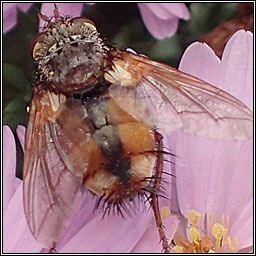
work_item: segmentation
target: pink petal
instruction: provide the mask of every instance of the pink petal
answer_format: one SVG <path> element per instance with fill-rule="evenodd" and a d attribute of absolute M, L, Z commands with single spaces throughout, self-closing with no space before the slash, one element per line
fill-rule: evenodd
<path fill-rule="evenodd" d="M 188 20 L 190 18 L 190 14 L 185 4 L 181 3 L 159 3 L 162 7 L 166 8 L 169 12 L 174 14 L 176 16 L 185 20 Z"/>
<path fill-rule="evenodd" d="M 160 19 L 153 13 L 151 11 L 145 4 L 138 4 L 139 10 L 140 8 L 141 15 L 146 26 L 149 31 L 152 35 L 158 39 L 162 39 L 166 37 L 170 37 L 171 36 L 176 32 L 178 24 L 178 18 L 174 17 L 166 20 L 162 19 Z"/>
<path fill-rule="evenodd" d="M 23 194 L 22 183 L 13 196 L 4 214 L 3 219 L 3 249 L 4 253 L 34 253 L 38 252 L 39 253 L 42 247 L 33 237 L 28 227 L 25 217 L 23 207 Z"/>
<path fill-rule="evenodd" d="M 224 50 L 220 68 L 220 87 L 224 89 L 242 101 L 252 110 L 253 108 L 253 44 L 253 36 L 251 32 L 242 30 L 239 30 L 234 34 L 228 42 Z"/>
<path fill-rule="evenodd" d="M 146 229 L 143 235 L 135 246 L 131 251 L 131 253 L 160 253 L 162 250 L 162 246 L 160 241 L 157 245 L 154 243 L 151 242 L 153 241 L 159 241 L 159 236 L 158 231 L 155 225 L 155 224 Z M 170 216 L 162 220 L 163 221 L 167 238 L 171 241 L 178 227 L 178 221 L 176 217 L 177 216 Z"/>
<path fill-rule="evenodd" d="M 144 5 L 150 13 L 154 14 L 156 18 L 163 20 L 167 20 L 172 19 L 178 17 L 175 14 L 175 13 L 170 12 L 170 11 L 159 3 L 160 4 L 154 3 L 138 3 L 139 7 L 143 6 Z"/>
<path fill-rule="evenodd" d="M 240 254 L 250 254 L 248 253 L 253 254 L 254 250 L 254 246 L 250 246 L 239 250 L 237 253 Z"/>
<path fill-rule="evenodd" d="M 13 197 L 9 206 L 5 213 L 4 218 L 4 251 L 8 253 L 36 253 L 43 252 L 47 253 L 49 250 L 49 248 L 42 249 L 42 245 L 37 242 L 32 235 L 30 231 L 24 215 L 23 202 L 23 192 L 22 185 L 20 185 L 19 188 Z M 89 218 L 87 216 L 95 216 L 91 213 L 93 206 L 89 196 L 86 201 L 87 211 L 82 211 L 80 215 L 80 226 L 77 228 L 81 229 L 81 225 L 84 225 L 83 221 Z M 74 224 L 73 227 L 67 230 L 66 238 L 70 239 L 74 232 Z M 60 247 L 58 244 L 57 250 L 59 253 Z M 24 238 L 27 241 L 24 244 Z M 78 226 L 78 224 L 75 225 Z"/>
<path fill-rule="evenodd" d="M 178 198 L 181 211 L 185 217 L 190 209 L 194 209 L 202 213 L 209 212 L 215 213 L 219 222 L 221 219 L 221 215 L 226 214 L 230 217 L 231 223 L 235 223 L 238 215 L 252 197 L 252 141 L 238 142 L 231 142 L 203 139 L 178 133 L 176 151 L 178 156 L 176 169 Z M 223 60 L 220 62 L 209 47 L 200 43 L 194 43 L 187 49 L 182 59 L 180 66 L 180 70 L 191 74 L 218 86 L 219 85 L 227 91 L 230 86 L 232 87 L 231 94 L 236 90 L 245 90 L 244 97 L 246 99 L 252 100 L 251 94 L 247 92 L 252 91 L 252 54 L 251 33 L 247 33 L 240 31 L 228 42 L 223 55 Z M 231 75 L 240 70 L 245 73 L 240 75 L 239 82 L 235 84 Z M 243 93 L 238 93 L 237 97 L 243 97 Z M 245 55 L 244 58 L 240 53 Z M 239 66 L 237 71 L 236 65 Z"/>
<path fill-rule="evenodd" d="M 20 125 L 19 124 L 16 130 L 17 134 L 17 135 L 20 141 L 20 143 L 22 147 L 23 151 L 24 151 L 25 138 L 26 128 L 24 126 Z"/>
<path fill-rule="evenodd" d="M 80 16 L 82 12 L 83 6 L 85 4 L 81 3 L 58 3 L 56 4 L 59 10 L 60 14 L 67 16 L 73 17 Z M 55 8 L 53 3 L 43 3 L 41 9 L 41 11 L 44 15 L 51 16 L 54 14 L 54 10 Z"/>
<path fill-rule="evenodd" d="M 146 5 L 151 11 L 153 13 L 159 18 L 162 19 L 170 19 L 176 17 L 184 19 L 189 19 L 190 14 L 185 4 L 181 3 L 143 3 L 143 5 Z"/>
<path fill-rule="evenodd" d="M 61 15 L 65 16 L 74 17 L 78 17 L 81 15 L 83 8 L 84 3 L 57 3 L 57 6 Z M 55 8 L 53 3 L 43 3 L 41 7 L 41 13 L 45 15 L 50 17 L 54 15 L 54 10 Z M 45 22 L 41 20 L 40 21 L 40 25 L 42 28 Z"/>
<path fill-rule="evenodd" d="M 63 246 L 65 246 L 69 241 L 72 237 L 79 234 L 81 228 L 82 228 L 89 222 L 97 216 L 100 215 L 102 216 L 102 209 L 98 209 L 94 210 L 97 198 L 90 193 L 85 189 L 85 190 L 83 194 L 82 204 L 71 225 L 62 239 L 58 244 L 56 250 L 59 252 Z"/>
<path fill-rule="evenodd" d="M 227 164 L 226 171 L 231 174 L 226 178 L 228 178 L 227 182 L 223 184 L 226 190 L 225 196 L 226 206 L 225 212 L 230 218 L 231 223 L 237 221 L 237 217 L 240 213 L 252 198 L 253 192 L 253 156 L 252 152 L 253 148 L 253 143 L 252 138 L 251 140 L 238 143 L 234 143 L 232 149 L 234 153 L 233 156 L 235 164 L 234 169 L 231 168 L 231 164 Z M 229 152 L 230 148 L 228 148 L 228 153 Z M 223 194 L 222 199 L 223 201 Z"/>
<path fill-rule="evenodd" d="M 133 217 L 128 217 L 124 219 L 120 216 L 115 216 L 105 217 L 103 220 L 101 215 L 99 215 L 94 218 L 81 229 L 61 250 L 61 252 L 84 253 L 122 253 L 131 251 L 131 250 L 138 241 L 148 226 L 153 221 L 152 212 L 139 213 Z M 158 244 L 158 240 L 151 242 L 153 243 Z"/>
<path fill-rule="evenodd" d="M 18 178 L 16 178 L 16 146 L 15 142 L 14 137 L 11 130 L 7 125 L 3 126 L 3 211 L 5 212 L 12 198 L 12 197 L 16 190 L 17 186 L 20 182 Z"/>
<path fill-rule="evenodd" d="M 17 9 L 20 9 L 25 12 L 30 8 L 33 3 L 3 3 L 3 32 L 4 34 L 14 27 L 16 25 L 17 21 Z"/>
<path fill-rule="evenodd" d="M 219 60 L 215 55 L 212 49 L 205 44 L 199 43 L 198 42 L 191 45 L 187 48 L 181 60 L 179 68 L 182 71 L 197 77 L 223 89 L 230 93 L 245 103 L 248 107 L 252 109 L 252 103 L 253 87 L 252 83 L 253 79 L 253 55 L 252 33 L 239 30 L 232 37 L 228 42 L 224 50 L 221 62 Z"/>
<path fill-rule="evenodd" d="M 229 234 L 232 238 L 237 237 L 238 239 L 238 245 L 236 249 L 236 251 L 252 246 L 253 246 L 253 228 L 254 224 L 253 215 L 253 199 L 251 196 L 251 200 L 242 208 L 240 213 L 235 223 L 234 223 L 230 229 Z"/>
<path fill-rule="evenodd" d="M 212 165 L 211 163 L 212 174 L 210 178 L 210 185 L 208 189 L 207 204 L 207 212 L 215 212 L 220 221 L 222 214 L 229 215 L 231 223 L 235 222 L 239 213 L 252 197 L 252 141 L 240 142 L 221 142 L 219 141 L 214 143 L 214 153 L 212 157 Z"/>
<path fill-rule="evenodd" d="M 202 213 L 202 214 L 206 212 L 208 188 L 211 181 L 211 175 L 212 169 L 211 167 L 213 160 L 212 158 L 214 153 L 213 148 L 214 141 L 212 140 L 202 138 L 179 133 L 177 131 L 177 142 L 175 152 L 177 156 L 176 161 L 176 178 L 177 194 L 180 210 L 183 216 L 187 217 L 189 211 L 193 209 Z"/>
<path fill-rule="evenodd" d="M 216 86 L 218 85 L 219 81 L 219 76 L 220 62 L 219 58 L 215 55 L 214 51 L 206 44 L 198 42 L 196 42 L 192 44 L 185 50 L 179 65 L 179 70 L 192 75 L 205 81 Z"/>
<path fill-rule="evenodd" d="M 159 197 L 159 201 L 160 209 L 164 206 L 167 206 L 172 209 L 173 213 L 179 211 L 179 207 L 177 197 L 176 179 L 177 181 L 175 169 L 177 167 L 172 163 L 175 163 L 177 159 L 177 156 L 175 151 L 175 147 L 177 138 L 176 133 L 171 133 L 163 131 L 161 131 L 161 133 L 163 137 L 164 150 L 165 150 L 176 155 L 173 156 L 169 155 L 165 155 L 164 157 L 163 170 L 162 179 L 163 193 L 164 196 L 168 197 L 168 201 L 164 198 Z M 161 190 L 160 193 L 161 195 Z"/>
<path fill-rule="evenodd" d="M 179 134 L 177 141 L 177 146 L 176 153 L 178 157 L 176 168 L 176 177 L 177 193 L 179 205 L 182 214 L 187 218 L 189 210 L 193 209 L 199 211 L 203 215 L 206 213 L 216 213 L 217 221 L 221 223 L 221 218 L 223 214 L 230 217 L 230 221 L 231 225 L 238 221 L 238 216 L 241 211 L 252 198 L 253 179 L 252 178 L 252 141 L 240 142 L 217 141 L 200 138 L 194 138 L 188 135 Z"/>

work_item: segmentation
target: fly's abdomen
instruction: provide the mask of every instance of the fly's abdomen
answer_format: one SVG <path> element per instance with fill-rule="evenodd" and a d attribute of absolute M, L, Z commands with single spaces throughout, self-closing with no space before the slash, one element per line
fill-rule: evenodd
<path fill-rule="evenodd" d="M 88 189 L 99 196 L 114 202 L 121 202 L 125 199 L 133 199 L 135 195 L 142 193 L 147 186 L 152 175 L 156 164 L 156 156 L 154 152 L 156 145 L 155 133 L 153 127 L 148 126 L 136 120 L 117 106 L 114 102 L 106 97 L 91 100 L 85 103 L 93 132 L 90 144 L 89 168 L 85 180 L 85 184 Z"/>

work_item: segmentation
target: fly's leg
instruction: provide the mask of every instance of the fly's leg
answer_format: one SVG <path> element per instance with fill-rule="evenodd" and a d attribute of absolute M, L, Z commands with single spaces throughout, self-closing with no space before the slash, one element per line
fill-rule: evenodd
<path fill-rule="evenodd" d="M 51 248 L 49 249 L 49 253 L 57 253 L 56 249 L 55 248 L 54 246 L 53 248 Z"/>
<path fill-rule="evenodd" d="M 159 133 L 155 132 L 155 134 L 156 140 L 158 144 L 157 157 L 156 171 L 155 176 L 157 177 L 154 182 L 154 191 L 156 191 L 156 193 L 152 193 L 150 197 L 152 198 L 151 203 L 154 213 L 156 224 L 159 234 L 160 240 L 162 243 L 163 252 L 166 253 L 170 253 L 170 247 L 168 242 L 168 238 L 167 238 L 164 230 L 164 226 L 162 220 L 160 212 L 158 198 L 158 194 L 160 187 L 160 183 L 162 175 L 163 167 L 163 152 L 162 154 L 163 148 L 163 136 Z"/>

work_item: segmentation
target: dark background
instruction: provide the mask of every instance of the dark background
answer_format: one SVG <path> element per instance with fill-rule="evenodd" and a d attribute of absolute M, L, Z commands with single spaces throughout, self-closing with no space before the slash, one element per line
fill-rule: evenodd
<path fill-rule="evenodd" d="M 187 21 L 180 20 L 177 33 L 171 38 L 161 40 L 157 40 L 153 38 L 144 25 L 138 8 L 136 3 L 98 3 L 92 6 L 84 5 L 83 15 L 94 21 L 103 37 L 108 38 L 108 42 L 117 47 L 124 48 L 133 48 L 137 53 L 142 53 L 154 59 L 165 62 L 175 67 L 177 67 L 183 52 L 190 43 L 196 41 L 219 25 L 236 17 L 238 12 L 239 4 L 233 3 L 190 3 L 186 4 L 190 13 L 190 19 Z M 37 33 L 38 29 L 38 14 L 41 4 L 37 3 L 32 6 L 28 13 L 18 12 L 18 22 L 15 28 L 3 36 L 3 120 L 3 124 L 9 125 L 14 132 L 18 124 L 26 125 L 27 119 L 27 114 L 26 109 L 31 99 L 33 70 L 33 62 L 29 51 L 30 42 Z"/>

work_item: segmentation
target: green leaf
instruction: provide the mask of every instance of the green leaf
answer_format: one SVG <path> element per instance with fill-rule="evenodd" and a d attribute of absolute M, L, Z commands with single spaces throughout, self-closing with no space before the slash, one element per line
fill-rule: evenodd
<path fill-rule="evenodd" d="M 17 125 L 21 124 L 26 125 L 27 121 L 27 113 L 26 109 L 28 105 L 24 99 L 24 97 L 18 96 L 20 97 L 15 97 L 6 107 L 3 112 L 3 124 L 5 124 L 9 125 L 12 129 L 16 129 Z"/>
<path fill-rule="evenodd" d="M 3 63 L 3 80 L 4 84 L 7 83 L 11 84 L 12 86 L 17 88 L 18 89 L 22 89 L 29 84 L 29 82 L 24 73 L 22 68 L 21 67 L 11 63 Z"/>

